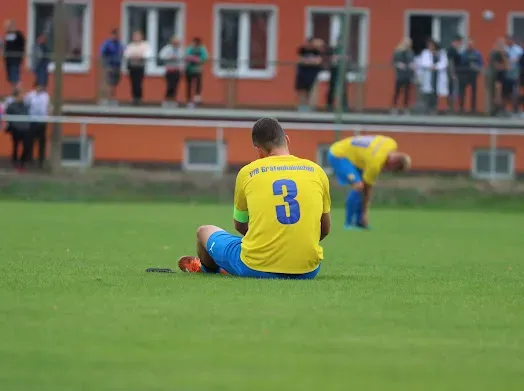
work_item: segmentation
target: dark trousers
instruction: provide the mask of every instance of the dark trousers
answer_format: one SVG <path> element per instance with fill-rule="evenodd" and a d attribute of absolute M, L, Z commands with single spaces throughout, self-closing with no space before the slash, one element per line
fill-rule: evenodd
<path fill-rule="evenodd" d="M 23 168 L 30 159 L 30 151 L 32 147 L 30 132 L 26 131 L 11 130 L 12 146 L 12 150 L 11 161 L 14 166 Z M 19 155 L 19 148 L 22 147 L 22 151 Z"/>
<path fill-rule="evenodd" d="M 201 94 L 202 84 L 202 74 L 200 73 L 186 73 L 186 97 L 188 102 L 191 102 L 193 98 L 193 89 L 195 90 L 194 92 L 197 96 Z"/>
<path fill-rule="evenodd" d="M 165 96 L 166 100 L 175 98 L 176 100 L 178 90 L 178 86 L 180 78 L 180 71 L 176 70 L 177 71 L 167 71 L 165 75 L 166 83 L 166 92 Z"/>
<path fill-rule="evenodd" d="M 38 158 L 39 166 L 42 167 L 46 157 L 46 145 L 47 141 L 46 134 L 47 124 L 45 123 L 36 122 L 31 124 L 31 153 L 34 145 L 36 143 L 38 147 Z"/>
<path fill-rule="evenodd" d="M 410 99 L 411 81 L 408 79 L 396 79 L 393 100 L 393 107 L 397 107 L 398 100 L 401 94 L 403 94 L 403 104 L 404 108 L 408 108 Z"/>
<path fill-rule="evenodd" d="M 35 83 L 40 86 L 47 87 L 48 83 L 48 66 L 47 62 L 42 64 L 38 65 L 34 71 L 35 77 Z"/>
<path fill-rule="evenodd" d="M 329 109 L 333 109 L 335 104 L 335 96 L 337 88 L 338 82 L 339 69 L 336 67 L 331 67 L 330 70 L 330 76 L 327 95 L 326 98 L 326 102 Z M 345 86 L 346 86 L 345 77 L 343 80 L 344 85 L 342 99 L 342 104 L 345 109 L 348 105 L 347 100 L 347 92 Z"/>
<path fill-rule="evenodd" d="M 464 111 L 465 97 L 467 88 L 470 87 L 470 100 L 471 112 L 476 112 L 477 85 L 478 73 L 469 73 L 460 75 L 459 76 L 459 105 L 460 111 Z"/>
<path fill-rule="evenodd" d="M 131 91 L 133 100 L 136 104 L 142 100 L 143 92 L 143 82 L 145 71 L 145 66 L 129 66 L 128 71 L 129 71 L 129 75 L 131 86 Z"/>

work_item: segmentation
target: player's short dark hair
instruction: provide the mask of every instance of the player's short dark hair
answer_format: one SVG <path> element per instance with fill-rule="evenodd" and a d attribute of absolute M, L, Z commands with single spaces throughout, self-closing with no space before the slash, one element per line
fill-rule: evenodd
<path fill-rule="evenodd" d="M 252 141 L 255 146 L 270 151 L 276 147 L 284 146 L 286 142 L 286 136 L 280 123 L 276 119 L 270 118 L 260 118 L 254 125 L 252 129 Z"/>

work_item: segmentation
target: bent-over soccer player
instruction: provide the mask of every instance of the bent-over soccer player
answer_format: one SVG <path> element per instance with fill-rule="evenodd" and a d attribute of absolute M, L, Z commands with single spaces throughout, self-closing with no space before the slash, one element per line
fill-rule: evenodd
<path fill-rule="evenodd" d="M 351 189 L 347 196 L 345 204 L 345 225 L 346 229 L 358 228 L 363 229 L 368 228 L 369 220 L 369 209 L 372 189 L 381 171 L 408 171 L 411 165 L 411 158 L 405 153 L 397 152 L 397 144 L 395 140 L 386 136 L 377 135 L 375 136 L 359 136 L 347 138 L 334 143 L 330 148 L 328 155 L 328 161 L 341 185 L 350 185 Z"/>
<path fill-rule="evenodd" d="M 313 279 L 319 272 L 323 255 L 323 250 L 319 243 L 329 234 L 331 224 L 329 180 L 321 167 L 311 161 L 291 155 L 288 148 L 289 140 L 278 121 L 270 118 L 262 118 L 255 123 L 252 130 L 252 140 L 259 158 L 241 169 L 236 179 L 233 216 L 235 228 L 242 236 L 233 235 L 216 226 L 208 225 L 199 227 L 197 231 L 197 257 L 185 256 L 180 258 L 178 264 L 182 271 L 194 273 L 220 273 L 243 277 L 279 279 Z"/>

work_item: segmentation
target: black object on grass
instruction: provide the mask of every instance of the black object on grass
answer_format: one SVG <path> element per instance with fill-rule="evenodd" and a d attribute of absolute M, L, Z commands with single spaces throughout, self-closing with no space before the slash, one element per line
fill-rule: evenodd
<path fill-rule="evenodd" d="M 165 273 L 173 273 L 175 272 L 171 269 L 167 268 L 150 268 L 146 269 L 146 272 Z"/>

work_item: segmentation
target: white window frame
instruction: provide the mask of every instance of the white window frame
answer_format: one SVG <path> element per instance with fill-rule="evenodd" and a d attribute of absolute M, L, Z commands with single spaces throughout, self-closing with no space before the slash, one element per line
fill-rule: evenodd
<path fill-rule="evenodd" d="M 462 22 L 459 29 L 459 33 L 462 37 L 467 38 L 469 34 L 469 12 L 464 10 L 439 10 L 417 9 L 407 9 L 404 13 L 404 37 L 410 37 L 410 17 L 415 16 L 429 16 L 433 18 L 432 23 L 432 39 L 440 42 L 441 34 L 441 22 L 440 17 L 445 17 L 449 16 L 462 18 Z"/>
<path fill-rule="evenodd" d="M 507 33 L 512 36 L 514 35 L 514 21 L 516 18 L 524 20 L 524 12 L 508 12 L 507 17 Z"/>
<path fill-rule="evenodd" d="M 255 4 L 226 4 L 218 3 L 214 5 L 213 50 L 214 55 L 213 70 L 214 75 L 220 78 L 226 78 L 233 77 L 243 79 L 258 79 L 262 80 L 271 79 L 276 76 L 277 47 L 278 43 L 278 7 L 273 5 Z M 240 13 L 239 30 L 239 47 L 238 66 L 236 70 L 227 70 L 220 67 L 221 52 L 220 51 L 221 28 L 220 11 L 225 10 L 237 11 Z M 269 12 L 268 26 L 267 59 L 267 68 L 263 70 L 249 68 L 250 34 L 250 22 L 249 11 L 264 11 Z"/>
<path fill-rule="evenodd" d="M 360 72 L 347 72 L 346 78 L 348 82 L 364 81 L 366 79 L 369 51 L 369 20 L 370 12 L 368 8 L 352 7 L 351 13 L 360 15 L 362 19 L 359 34 L 360 39 L 359 52 L 359 62 Z M 341 33 L 342 27 L 342 19 L 345 11 L 344 7 L 326 7 L 311 6 L 305 8 L 305 16 L 306 20 L 305 27 L 305 38 L 310 38 L 313 34 L 313 14 L 318 13 L 327 14 L 331 14 L 330 31 L 330 41 L 325 44 L 332 46 L 336 44 L 337 40 Z M 323 69 L 318 76 L 318 80 L 323 81 L 328 81 L 330 77 L 329 71 Z"/>
<path fill-rule="evenodd" d="M 65 4 L 77 4 L 86 6 L 86 12 L 84 13 L 83 24 L 83 28 L 82 47 L 83 51 L 82 56 L 82 62 L 77 64 L 73 63 L 64 62 L 63 67 L 63 72 L 76 74 L 81 73 L 88 73 L 91 67 L 92 45 L 93 26 L 92 25 L 92 12 L 93 5 L 91 0 L 66 0 Z M 56 4 L 56 0 L 28 0 L 28 22 L 26 50 L 27 55 L 26 63 L 28 68 L 32 70 L 32 53 L 35 42 L 35 16 L 34 5 L 43 4 Z M 48 68 L 49 72 L 54 72 L 55 68 L 54 62 L 50 63 Z"/>
<path fill-rule="evenodd" d="M 183 157 L 182 168 L 187 171 L 212 172 L 216 172 L 224 170 L 227 164 L 227 145 L 223 142 L 218 141 L 192 140 L 187 140 L 184 144 L 184 153 Z M 218 149 L 217 157 L 218 161 L 214 164 L 190 163 L 189 152 L 190 154 L 190 147 L 212 147 Z"/>
<path fill-rule="evenodd" d="M 147 10 L 147 17 L 148 31 L 145 40 L 149 43 L 151 50 L 151 54 L 156 56 L 162 48 L 157 48 L 157 41 L 156 37 L 158 28 L 158 8 L 170 8 L 178 10 L 175 23 L 175 34 L 184 45 L 185 37 L 186 7 L 185 3 L 179 2 L 157 1 L 123 1 L 121 4 L 121 37 L 124 47 L 128 44 L 127 38 L 129 34 L 128 19 L 128 7 L 135 7 L 142 8 Z M 155 76 L 163 76 L 165 73 L 165 66 L 158 66 L 155 59 L 149 59 L 146 64 L 145 71 L 146 75 Z M 128 71 L 125 67 L 123 70 Z"/>
<path fill-rule="evenodd" d="M 477 156 L 480 154 L 485 154 L 489 157 L 491 150 L 488 148 L 480 148 L 474 150 L 472 156 L 471 171 L 472 177 L 476 179 L 487 180 L 511 180 L 515 178 L 515 151 L 510 149 L 501 148 L 496 150 L 496 154 L 505 153 L 509 155 L 508 173 L 486 172 L 479 172 L 477 165 Z"/>
<path fill-rule="evenodd" d="M 322 160 L 323 152 L 330 149 L 330 144 L 318 144 L 317 146 L 316 161 L 319 166 L 325 171 L 327 175 L 331 175 L 333 171 L 333 170 L 328 164 L 328 162 L 322 162 Z"/>
<path fill-rule="evenodd" d="M 79 160 L 74 160 L 62 159 L 61 162 L 62 167 L 77 168 L 91 167 L 93 165 L 94 155 L 94 142 L 93 138 L 88 137 L 86 140 L 87 144 L 86 148 L 87 154 L 82 158 L 82 155 Z M 82 137 L 67 136 L 63 138 L 62 143 L 71 142 L 78 142 L 82 151 L 83 145 L 82 147 L 83 141 Z"/>

